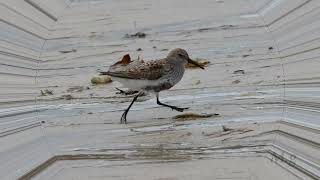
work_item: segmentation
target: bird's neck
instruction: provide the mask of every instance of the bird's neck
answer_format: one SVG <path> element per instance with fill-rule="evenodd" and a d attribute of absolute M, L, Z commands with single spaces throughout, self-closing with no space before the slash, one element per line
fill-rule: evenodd
<path fill-rule="evenodd" d="M 177 67 L 184 67 L 185 64 L 180 62 L 181 61 L 175 60 L 171 60 L 168 58 L 166 59 L 167 63 L 168 63 Z"/>

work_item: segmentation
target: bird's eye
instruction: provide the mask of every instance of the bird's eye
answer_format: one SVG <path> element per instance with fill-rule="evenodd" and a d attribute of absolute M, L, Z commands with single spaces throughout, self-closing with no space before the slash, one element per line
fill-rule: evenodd
<path fill-rule="evenodd" d="M 183 55 L 182 54 L 178 54 L 178 56 L 183 57 Z"/>

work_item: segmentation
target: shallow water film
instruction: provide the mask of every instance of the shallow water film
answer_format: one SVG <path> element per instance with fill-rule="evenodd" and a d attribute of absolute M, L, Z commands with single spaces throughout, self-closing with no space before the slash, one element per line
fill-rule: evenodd
<path fill-rule="evenodd" d="M 0 5 L 0 179 L 151 179 L 160 180 L 193 179 L 232 179 L 236 180 L 289 179 L 320 179 L 320 1 L 316 0 L 161 0 L 120 1 L 106 0 L 1 0 Z M 190 107 L 183 112 L 173 111 L 169 108 L 158 105 L 154 93 L 145 93 L 138 98 L 127 115 L 128 124 L 120 124 L 121 115 L 129 105 L 136 93 L 124 87 L 112 77 L 98 75 L 102 71 L 107 71 L 109 66 L 119 61 L 126 54 L 130 54 L 132 60 L 138 62 L 165 58 L 173 48 L 184 48 L 191 58 L 204 66 L 205 70 L 188 65 L 181 81 L 169 90 L 160 92 L 160 102 L 180 107 Z"/>

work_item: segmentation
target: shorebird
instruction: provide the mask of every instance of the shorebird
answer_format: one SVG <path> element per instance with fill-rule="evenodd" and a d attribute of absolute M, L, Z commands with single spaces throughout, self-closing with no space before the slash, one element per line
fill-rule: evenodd
<path fill-rule="evenodd" d="M 182 108 L 162 103 L 159 99 L 159 92 L 165 90 L 169 89 L 179 82 L 182 78 L 185 70 L 184 65 L 190 63 L 202 69 L 205 69 L 194 60 L 190 59 L 188 53 L 183 49 L 178 48 L 173 50 L 168 54 L 166 58 L 155 60 L 145 62 L 141 60 L 136 61 L 132 61 L 128 53 L 123 57 L 121 61 L 117 62 L 111 66 L 107 72 L 100 72 L 101 75 L 107 75 L 111 76 L 113 80 L 118 81 L 126 87 L 130 89 L 138 91 L 138 94 L 134 97 L 132 101 L 128 107 L 124 112 L 121 117 L 120 123 L 127 123 L 127 115 L 132 105 L 143 92 L 150 92 L 155 94 L 157 99 L 157 104 L 160 105 L 171 108 L 173 110 L 181 112 L 189 108 Z"/>

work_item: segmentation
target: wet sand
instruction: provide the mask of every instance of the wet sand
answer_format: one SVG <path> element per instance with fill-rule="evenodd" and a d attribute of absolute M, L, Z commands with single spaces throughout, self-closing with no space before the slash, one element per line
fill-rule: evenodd
<path fill-rule="evenodd" d="M 49 17 L 24 1 L 6 0 L 1 5 L 0 15 L 5 21 L 1 22 L 0 85 L 0 162 L 0 173 L 3 179 L 15 179 L 34 172 L 52 157 L 74 155 L 120 154 L 123 158 L 110 161 L 105 159 L 58 160 L 42 172 L 36 173 L 35 179 L 61 179 L 67 178 L 98 179 L 109 177 L 127 179 L 181 179 L 213 176 L 217 178 L 242 179 L 272 179 L 264 174 L 291 179 L 317 179 L 319 175 L 319 126 L 319 64 L 319 2 L 315 0 L 270 1 L 266 0 L 256 1 L 179 1 L 90 1 L 85 0 L 69 1 L 46 1 L 37 5 L 50 13 Z M 149 60 L 165 57 L 169 50 L 177 47 L 186 49 L 192 58 L 200 58 L 210 62 L 205 71 L 198 69 L 187 69 L 182 81 L 176 86 L 160 95 L 161 100 L 169 104 L 191 108 L 184 113 L 209 114 L 220 114 L 206 118 L 173 119 L 180 113 L 156 105 L 155 97 L 147 95 L 140 98 L 128 115 L 128 125 L 119 125 L 121 114 L 133 97 L 116 94 L 116 87 L 122 87 L 118 82 L 101 85 L 93 85 L 90 79 L 128 53 L 135 59 Z M 149 169 L 151 174 L 144 176 L 139 169 Z M 134 36 L 139 32 L 145 33 L 145 37 Z M 169 172 L 166 176 L 161 176 L 163 171 Z M 191 169 L 196 166 L 200 169 Z"/>

